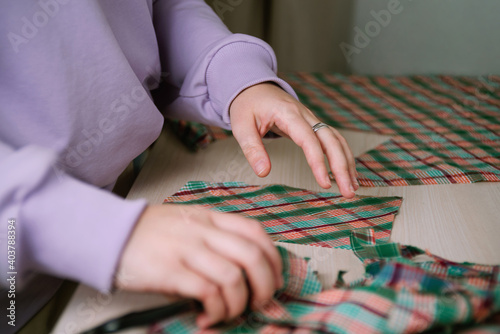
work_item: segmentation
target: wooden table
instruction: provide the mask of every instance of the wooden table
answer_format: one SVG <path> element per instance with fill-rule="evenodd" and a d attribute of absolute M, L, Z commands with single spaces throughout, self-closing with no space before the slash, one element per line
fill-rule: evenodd
<path fill-rule="evenodd" d="M 382 196 L 403 196 L 403 204 L 394 224 L 391 240 L 420 247 L 440 256 L 456 261 L 466 261 L 488 264 L 500 264 L 500 183 L 478 183 L 476 184 L 362 188 L 356 192 L 361 195 Z M 300 148 L 287 139 L 264 140 L 272 162 L 272 171 L 266 179 L 256 177 L 245 159 L 236 141 L 232 138 L 216 142 L 201 152 L 193 153 L 187 151 L 173 135 L 165 132 L 158 140 L 129 194 L 128 199 L 146 198 L 151 204 L 162 203 L 165 197 L 172 194 L 188 181 L 197 180 L 216 182 L 239 181 L 257 185 L 275 183 L 318 191 L 324 190 L 317 185 Z M 75 293 L 53 332 L 70 334 L 92 327 L 104 321 L 130 311 L 143 309 L 163 304 L 168 301 L 164 296 L 119 292 L 107 297 L 88 287 L 81 285 Z M 319 271 L 320 279 L 324 285 L 331 285 L 340 269 L 349 271 L 348 279 L 353 279 L 362 274 L 363 269 L 358 259 L 349 251 L 288 244 L 281 244 L 299 255 L 311 257 L 313 266 Z M 384 142 L 389 137 L 373 134 L 341 130 L 356 156 Z M 144 333 L 146 329 L 134 329 L 122 333 Z M 331 191 L 339 191 L 334 184 Z"/>

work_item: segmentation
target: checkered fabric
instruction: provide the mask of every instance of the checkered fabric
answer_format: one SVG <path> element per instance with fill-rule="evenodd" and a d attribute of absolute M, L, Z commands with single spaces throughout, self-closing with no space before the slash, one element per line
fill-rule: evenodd
<path fill-rule="evenodd" d="M 469 183 L 483 181 L 500 182 L 500 76 L 477 77 L 437 76 L 370 77 L 321 73 L 291 73 L 282 76 L 295 90 L 303 103 L 311 109 L 323 122 L 338 128 L 372 132 L 393 136 L 391 140 L 356 158 L 359 181 L 362 186 L 396 186 L 430 184 Z M 220 139 L 227 135 L 219 130 L 210 128 Z"/>
<path fill-rule="evenodd" d="M 206 126 L 199 123 L 179 120 L 168 120 L 167 125 L 189 150 L 196 151 L 204 148 L 214 141 L 226 138 L 232 134 L 233 132 L 216 127 Z"/>
<path fill-rule="evenodd" d="M 374 132 L 394 136 L 391 140 L 356 158 L 360 184 L 366 186 L 387 186 L 452 183 L 469 183 L 481 181 L 500 181 L 500 77 L 495 76 L 476 78 L 444 76 L 380 77 L 369 77 L 303 73 L 284 76 L 297 92 L 303 102 L 325 122 L 335 127 Z"/>
<path fill-rule="evenodd" d="M 414 247 L 402 246 L 398 244 L 374 244 L 374 229 L 368 229 L 352 231 L 351 237 L 352 247 L 357 255 L 364 261 L 366 271 L 365 277 L 349 286 L 338 284 L 333 288 L 323 290 L 316 276 L 306 260 L 299 258 L 279 247 L 283 262 L 285 284 L 271 302 L 258 311 L 248 312 L 232 323 L 205 332 L 213 333 L 418 333 L 428 330 L 441 333 L 488 333 L 500 331 L 500 325 L 486 323 L 491 316 L 500 311 L 500 266 L 491 266 L 450 262 Z M 155 325 L 151 329 L 151 333 L 189 333 L 200 332 L 195 325 L 195 315 L 191 312 Z"/>
<path fill-rule="evenodd" d="M 350 231 L 368 227 L 372 227 L 374 231 L 374 237 L 379 240 L 386 241 L 390 238 L 392 224 L 402 202 L 401 197 L 376 197 L 358 196 L 352 199 L 345 199 L 338 193 L 316 192 L 279 185 L 254 186 L 239 182 L 215 183 L 210 183 L 199 181 L 188 183 L 172 196 L 165 199 L 165 203 L 171 203 L 197 205 L 223 212 L 237 213 L 249 218 L 259 221 L 273 240 L 283 242 L 349 249 L 350 245 L 349 239 Z"/>

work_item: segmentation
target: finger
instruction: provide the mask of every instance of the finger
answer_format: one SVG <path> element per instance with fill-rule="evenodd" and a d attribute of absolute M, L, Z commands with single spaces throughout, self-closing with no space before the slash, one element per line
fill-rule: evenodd
<path fill-rule="evenodd" d="M 271 163 L 268 155 L 266 151 L 252 115 L 249 114 L 244 121 L 235 122 L 233 126 L 233 134 L 240 146 L 246 158 L 256 175 L 260 177 L 264 177 L 268 175 L 271 169 Z"/>
<path fill-rule="evenodd" d="M 282 260 L 280 255 L 274 244 L 260 224 L 256 221 L 238 216 L 234 214 L 221 214 L 213 213 L 217 216 L 214 219 L 214 224 L 218 227 L 227 231 L 229 231 L 250 240 L 261 248 L 271 265 L 273 269 L 275 277 L 275 281 L 277 282 L 276 289 L 281 288 L 283 284 L 282 269 Z"/>
<path fill-rule="evenodd" d="M 329 152 L 330 145 L 325 145 L 322 139 L 322 135 L 318 136 L 318 132 L 325 130 L 326 133 L 334 136 L 334 139 L 340 143 L 340 147 L 336 148 L 341 154 L 340 168 L 346 160 L 349 176 L 347 187 L 342 185 L 337 181 L 339 188 L 344 196 L 349 198 L 354 196 L 354 191 L 358 189 L 356 188 L 357 181 L 355 175 L 355 168 L 354 157 L 347 143 L 341 134 L 337 130 L 332 127 L 324 127 L 314 133 L 319 141 L 320 141 L 323 152 L 327 155 L 328 162 L 335 177 L 336 181 L 339 177 L 345 179 L 345 173 L 334 173 L 337 171 L 333 167 L 332 161 L 332 156 Z M 306 121 L 311 126 L 320 122 L 309 109 L 307 112 L 303 114 Z"/>
<path fill-rule="evenodd" d="M 342 145 L 339 140 L 329 128 L 322 128 L 316 132 L 316 135 L 320 141 L 323 149 L 326 154 L 329 164 L 334 175 L 340 191 L 343 196 L 347 198 L 351 198 L 355 195 L 349 171 L 347 158 Z"/>
<path fill-rule="evenodd" d="M 227 313 L 225 304 L 220 291 L 216 285 L 207 279 L 190 269 L 184 266 L 179 266 L 174 270 L 171 268 L 165 269 L 168 270 L 164 275 L 166 277 L 171 276 L 170 282 L 175 282 L 174 290 L 180 295 L 184 297 L 197 299 L 202 303 L 204 311 L 197 317 L 197 325 L 201 328 L 207 328 L 224 320 Z M 167 289 L 167 293 L 171 293 L 171 289 Z"/>
<path fill-rule="evenodd" d="M 208 234 L 206 240 L 207 245 L 215 251 L 226 258 L 235 263 L 245 271 L 251 290 L 253 304 L 260 304 L 269 301 L 273 295 L 276 288 L 276 284 L 272 267 L 270 263 L 265 255 L 263 250 L 257 245 L 250 241 L 235 234 L 219 230 L 211 230 Z"/>
<path fill-rule="evenodd" d="M 292 116 L 287 123 L 289 124 L 285 129 L 284 124 L 276 124 L 279 126 L 281 125 L 281 130 L 288 134 L 291 139 L 300 147 L 301 147 L 305 155 L 307 161 L 319 185 L 324 188 L 327 189 L 331 187 L 331 182 L 325 164 L 323 150 L 321 144 L 311 128 L 312 126 L 308 124 L 304 118 L 299 116 Z"/>
<path fill-rule="evenodd" d="M 249 293 L 245 278 L 240 267 L 231 262 L 207 247 L 200 247 L 190 250 L 195 256 L 186 257 L 185 264 L 194 271 L 213 282 L 217 285 L 222 293 L 224 299 L 227 312 L 225 320 L 233 319 L 242 313 L 246 308 L 248 301 Z"/>
<path fill-rule="evenodd" d="M 354 189 L 354 190 L 358 190 L 359 188 L 359 184 L 357 180 L 357 174 L 355 160 L 353 153 L 344 137 L 339 133 L 339 131 L 334 128 L 329 128 L 331 129 L 338 139 L 342 146 L 347 159 L 348 166 L 349 172 Z"/>

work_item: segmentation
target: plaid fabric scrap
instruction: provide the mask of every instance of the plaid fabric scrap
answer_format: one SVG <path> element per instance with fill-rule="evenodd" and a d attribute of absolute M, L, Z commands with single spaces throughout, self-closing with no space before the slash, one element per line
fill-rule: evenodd
<path fill-rule="evenodd" d="M 385 241 L 389 239 L 393 222 L 402 202 L 401 197 L 378 197 L 358 196 L 352 199 L 345 199 L 338 193 L 316 192 L 279 185 L 254 186 L 239 182 L 215 183 L 210 183 L 199 181 L 191 181 L 172 196 L 165 199 L 164 203 L 169 203 L 197 205 L 223 212 L 237 213 L 249 218 L 259 221 L 266 231 L 274 241 L 350 249 L 350 231 L 368 227 L 373 227 L 376 239 Z"/>
<path fill-rule="evenodd" d="M 167 125 L 189 150 L 194 151 L 205 148 L 211 143 L 224 138 L 230 137 L 233 132 L 216 127 L 203 125 L 199 123 L 189 121 L 177 120 L 168 120 Z"/>
<path fill-rule="evenodd" d="M 335 288 L 323 290 L 316 276 L 306 260 L 299 258 L 278 246 L 283 262 L 285 284 L 271 302 L 258 311 L 248 312 L 231 323 L 211 329 L 205 333 L 416 333 L 430 330 L 441 333 L 489 333 L 500 330 L 500 324 L 488 323 L 500 310 L 500 266 L 492 266 L 451 262 L 416 248 L 392 243 L 375 243 L 374 229 L 354 230 L 351 235 L 352 248 L 364 263 L 366 270 L 365 277 L 349 286 L 337 284 Z M 151 333 L 201 333 L 194 321 L 196 314 L 190 313 L 151 326 Z"/>
<path fill-rule="evenodd" d="M 431 184 L 472 183 L 481 181 L 500 182 L 500 76 L 474 77 L 446 76 L 410 76 L 390 77 L 348 76 L 326 73 L 290 73 L 281 75 L 294 88 L 302 102 L 324 122 L 334 127 L 394 136 L 391 140 L 356 158 L 361 186 L 397 186 Z M 223 138 L 230 134 L 208 126 L 212 139 Z"/>

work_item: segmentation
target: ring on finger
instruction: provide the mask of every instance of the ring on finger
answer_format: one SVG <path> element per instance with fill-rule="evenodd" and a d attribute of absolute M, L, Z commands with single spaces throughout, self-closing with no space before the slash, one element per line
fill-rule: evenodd
<path fill-rule="evenodd" d="M 314 133 L 315 133 L 320 130 L 320 129 L 326 127 L 330 127 L 327 124 L 320 122 L 312 126 L 312 129 Z"/>

